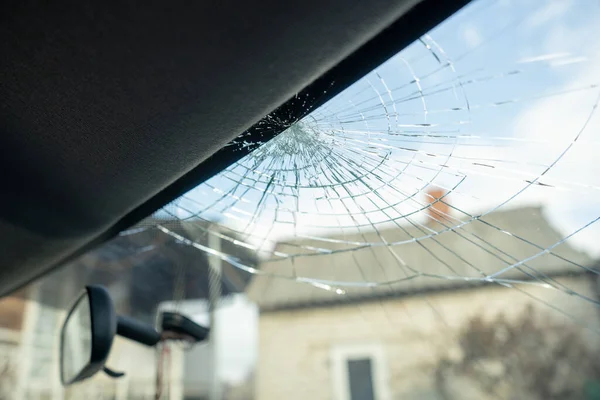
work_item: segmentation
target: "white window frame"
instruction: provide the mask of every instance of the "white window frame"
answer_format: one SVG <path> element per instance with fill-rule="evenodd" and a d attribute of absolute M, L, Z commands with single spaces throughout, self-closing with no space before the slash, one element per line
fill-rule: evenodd
<path fill-rule="evenodd" d="M 374 343 L 369 344 L 336 345 L 332 348 L 331 353 L 332 378 L 334 399 L 339 400 L 350 400 L 349 380 L 347 362 L 350 360 L 368 358 L 371 360 L 371 370 L 374 396 L 376 400 L 390 400 L 391 398 L 388 383 L 388 373 L 387 364 L 383 348 L 380 344 Z"/>

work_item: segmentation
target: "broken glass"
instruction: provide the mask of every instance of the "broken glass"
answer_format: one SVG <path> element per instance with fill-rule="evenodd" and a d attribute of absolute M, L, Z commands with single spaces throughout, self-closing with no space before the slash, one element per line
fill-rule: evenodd
<path fill-rule="evenodd" d="M 244 133 L 227 146 L 237 151 L 253 151 L 144 221 L 40 283 L 37 300 L 61 307 L 72 295 L 66 281 L 102 283 L 110 289 L 121 311 L 152 322 L 158 310 L 179 309 L 214 328 L 211 347 L 192 350 L 181 364 L 184 378 L 172 377 L 171 394 L 203 389 L 214 398 L 233 397 L 233 382 L 250 384 L 254 398 L 346 398 L 356 383 L 337 378 L 330 348 L 360 348 L 356 360 L 371 360 L 373 392 L 380 398 L 481 399 L 493 398 L 593 399 L 600 381 L 600 248 L 596 242 L 600 234 L 600 168 L 596 158 L 600 142 L 600 45 L 597 39 L 600 8 L 596 2 L 479 0 L 471 4 L 299 121 L 265 117 L 269 124 L 281 126 L 284 132 L 266 142 Z M 200 371 L 191 356 L 212 367 Z M 310 98 L 295 99 L 311 109 Z"/>
<path fill-rule="evenodd" d="M 279 304 L 285 301 L 286 285 L 304 284 L 316 289 L 289 300 L 336 300 L 340 295 L 352 297 L 460 286 L 497 285 L 526 293 L 534 287 L 557 291 L 596 307 L 599 300 L 560 282 L 559 275 L 599 274 L 593 260 L 599 253 L 594 241 L 598 217 L 596 194 L 599 186 L 596 164 L 598 83 L 593 25 L 570 26 L 576 18 L 592 21 L 590 16 L 566 6 L 531 4 L 517 6 L 508 2 L 479 2 L 423 37 L 305 118 L 292 123 L 284 132 L 157 213 L 157 217 L 185 221 L 215 221 L 203 231 L 259 255 L 259 265 L 250 265 L 227 253 L 210 248 L 161 224 L 146 225 L 250 274 L 260 276 L 257 281 L 289 279 L 291 283 L 281 283 L 282 291 L 262 291 L 263 301 Z M 243 134 L 229 145 L 241 149 L 250 145 Z M 270 121 L 287 127 L 291 121 Z"/>

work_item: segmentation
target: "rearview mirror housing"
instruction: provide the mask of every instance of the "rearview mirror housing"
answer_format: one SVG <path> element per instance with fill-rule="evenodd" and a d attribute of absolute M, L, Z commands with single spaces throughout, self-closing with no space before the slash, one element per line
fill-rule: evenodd
<path fill-rule="evenodd" d="M 117 317 L 112 300 L 107 290 L 101 286 L 92 285 L 86 287 L 70 310 L 61 331 L 60 354 L 60 371 L 62 384 L 66 386 L 90 377 L 102 369 L 109 355 L 117 328 Z"/>

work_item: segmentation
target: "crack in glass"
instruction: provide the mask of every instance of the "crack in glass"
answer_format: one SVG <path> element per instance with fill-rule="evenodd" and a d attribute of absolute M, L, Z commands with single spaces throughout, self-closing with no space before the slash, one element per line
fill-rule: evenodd
<path fill-rule="evenodd" d="M 599 274 L 589 257 L 578 255 L 571 248 L 561 251 L 570 239 L 594 225 L 600 217 L 591 214 L 589 220 L 552 242 L 538 243 L 485 218 L 514 203 L 534 187 L 544 188 L 548 197 L 555 191 L 596 194 L 597 184 L 578 181 L 576 173 L 562 177 L 551 174 L 573 148 L 599 145 L 589 131 L 598 103 L 598 84 L 593 81 L 557 89 L 526 90 L 513 97 L 492 94 L 483 100 L 471 99 L 468 92 L 485 83 L 504 85 L 509 79 L 528 79 L 541 70 L 560 70 L 589 61 L 586 56 L 568 53 L 552 53 L 522 58 L 503 71 L 489 73 L 484 67 L 465 73 L 459 69 L 469 52 L 451 58 L 429 34 L 308 116 L 296 122 L 282 121 L 285 131 L 158 213 L 182 220 L 220 221 L 217 235 L 222 239 L 261 254 L 261 266 L 245 265 L 232 256 L 193 242 L 161 225 L 158 230 L 249 273 L 287 279 L 349 297 L 348 288 L 397 290 L 393 286 L 416 279 L 500 285 L 517 289 L 528 284 L 562 292 L 598 306 L 598 300 L 572 290 L 553 277 L 557 270 L 529 265 L 541 257 L 558 260 L 567 273 Z M 478 132 L 470 128 L 479 111 L 513 107 L 550 98 L 589 92 L 583 119 L 572 125 L 560 144 L 534 137 Z M 315 276 L 297 271 L 298 260 L 313 258 L 326 269 L 328 260 L 348 252 L 346 269 L 380 269 L 376 279 L 370 279 L 362 272 L 337 279 L 321 269 Z M 508 180 L 515 189 L 483 201 L 474 185 L 484 179 L 499 185 Z M 402 258 L 406 248 L 412 252 L 418 249 L 444 267 L 432 272 Z M 484 252 L 495 265 L 478 265 L 478 259 L 456 250 L 465 245 Z M 522 254 L 515 255 L 495 243 L 483 229 L 493 231 L 497 241 L 514 240 Z M 457 205 L 462 202 L 490 205 L 475 212 Z M 249 145 L 243 135 L 229 145 L 242 148 Z M 381 264 L 381 252 L 389 253 L 386 267 Z M 365 263 L 354 257 L 359 253 L 371 258 Z M 281 267 L 286 262 L 291 268 Z"/>
<path fill-rule="evenodd" d="M 159 310 L 174 309 L 212 326 L 227 300 L 244 297 L 246 315 L 256 308 L 257 331 L 262 341 L 253 358 L 248 355 L 246 370 L 257 370 L 257 398 L 262 398 L 261 384 L 275 393 L 281 385 L 274 373 L 296 368 L 295 378 L 304 383 L 299 399 L 326 392 L 330 388 L 310 373 L 334 374 L 344 343 L 378 341 L 389 354 L 389 370 L 397 375 L 373 380 L 372 392 L 384 380 L 391 388 L 407 376 L 416 389 L 422 380 L 435 380 L 436 398 L 450 399 L 525 398 L 580 398 L 579 389 L 595 390 L 595 351 L 600 343 L 600 226 L 598 149 L 600 145 L 600 45 L 596 38 L 600 7 L 591 2 L 482 0 L 474 2 L 317 109 L 313 95 L 300 94 L 293 100 L 308 112 L 304 118 L 267 116 L 255 127 L 229 143 L 227 147 L 249 154 L 97 250 L 88 253 L 33 291 L 43 304 L 61 296 L 71 302 L 66 277 L 79 285 L 86 282 L 107 284 L 119 311 L 153 323 Z M 212 389 L 218 386 L 217 342 L 228 335 L 247 338 L 253 329 L 236 322 L 228 327 L 239 332 L 217 331 L 210 340 L 211 355 L 200 355 L 182 376 L 197 377 L 197 369 L 212 375 Z M 298 362 L 288 341 L 315 352 Z M 269 141 L 259 135 L 275 126 L 283 132 Z M 376 349 L 367 357 L 356 355 L 375 366 L 379 362 Z M 394 396 L 413 398 L 394 386 Z M 284 348 L 276 341 L 283 333 L 286 338 Z M 279 363 L 265 363 L 276 355 Z M 346 335 L 335 336 L 342 326 Z M 287 398 L 288 391 L 273 398 Z M 349 398 L 333 393 L 330 398 Z"/>

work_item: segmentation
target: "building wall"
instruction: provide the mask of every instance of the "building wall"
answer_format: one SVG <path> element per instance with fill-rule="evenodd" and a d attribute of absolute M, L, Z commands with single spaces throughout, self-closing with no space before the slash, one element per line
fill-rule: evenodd
<path fill-rule="evenodd" d="M 23 323 L 23 318 L 27 304 L 25 300 L 20 296 L 15 295 L 0 299 L 0 399 L 9 398 L 9 395 L 16 389 L 18 372 L 15 366 L 19 359 L 19 352 L 21 341 L 21 331 Z"/>
<path fill-rule="evenodd" d="M 0 299 L 0 328 L 16 331 L 20 331 L 23 323 L 23 317 L 26 305 L 26 301 L 24 298 L 17 296 L 11 296 Z"/>
<path fill-rule="evenodd" d="M 70 399 L 81 399 L 87 397 L 95 398 L 103 395 L 102 399 L 122 400 L 127 399 L 154 399 L 156 391 L 156 377 L 158 361 L 158 354 L 156 349 L 116 336 L 109 357 L 105 365 L 113 370 L 126 373 L 124 377 L 117 379 L 110 378 L 105 374 L 100 372 L 90 379 L 65 389 L 66 397 Z M 182 376 L 183 353 L 180 346 L 170 346 L 169 360 L 165 362 L 163 371 L 164 382 L 169 382 L 162 387 L 163 398 L 178 400 L 183 398 Z"/>
<path fill-rule="evenodd" d="M 0 328 L 0 399 L 9 399 L 16 387 L 16 372 L 14 366 L 19 357 L 20 332 L 4 328 Z"/>
<path fill-rule="evenodd" d="M 587 326 L 588 339 L 595 346 L 600 346 L 600 314 L 596 306 L 576 296 L 569 296 L 560 291 L 527 285 L 523 287 L 527 295 L 512 288 L 491 287 L 442 293 L 418 297 L 348 304 L 344 306 L 312 308 L 264 313 L 259 316 L 259 356 L 256 375 L 256 400 L 295 399 L 328 400 L 345 398 L 340 393 L 340 382 L 336 382 L 336 353 L 365 349 L 379 354 L 377 362 L 382 383 L 377 399 L 437 399 L 434 383 L 434 369 L 440 358 L 449 356 L 458 351 L 455 334 L 473 317 L 480 314 L 492 316 L 503 313 L 509 320 L 520 314 L 528 304 L 570 324 L 574 324 L 573 320 L 545 305 L 543 301 L 561 308 L 581 325 Z M 592 297 L 596 295 L 589 279 L 581 277 L 560 280 L 577 293 Z"/>

